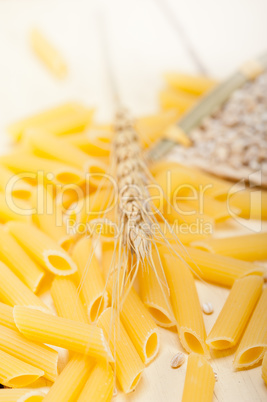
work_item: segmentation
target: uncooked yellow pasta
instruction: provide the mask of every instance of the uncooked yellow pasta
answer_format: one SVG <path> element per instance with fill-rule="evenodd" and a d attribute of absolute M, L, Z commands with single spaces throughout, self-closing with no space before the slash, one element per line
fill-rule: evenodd
<path fill-rule="evenodd" d="M 155 265 L 155 269 L 148 264 L 146 264 L 139 274 L 140 293 L 142 301 L 158 325 L 165 328 L 172 327 L 176 325 L 176 321 L 174 316 L 172 310 L 166 279 L 164 275 L 163 269 L 159 261 L 157 254 L 154 252 L 153 254 L 154 258 L 153 258 Z"/>
<path fill-rule="evenodd" d="M 190 227 L 197 226 L 199 222 L 201 224 L 200 229 L 206 233 L 213 233 L 215 221 L 213 217 L 203 214 L 204 213 L 193 212 L 192 207 L 184 204 L 181 209 L 176 208 L 172 207 L 170 210 L 167 205 L 164 210 L 164 216 L 166 220 L 172 224 L 177 222 L 179 225 L 184 224 Z"/>
<path fill-rule="evenodd" d="M 161 107 L 163 110 L 176 109 L 181 113 L 185 112 L 195 104 L 198 99 L 198 97 L 194 95 L 181 90 L 175 89 L 176 90 L 170 89 L 168 88 L 161 91 L 159 97 Z"/>
<path fill-rule="evenodd" d="M 17 176 L 15 180 L 14 179 L 14 173 L 8 169 L 3 166 L 0 166 L 0 190 L 5 192 L 7 184 L 12 182 L 12 185 L 10 189 L 10 193 L 12 197 L 28 200 L 31 196 L 32 188 L 28 183 L 18 177 Z M 15 181 L 17 182 L 13 184 L 14 181 Z"/>
<path fill-rule="evenodd" d="M 198 231 L 190 231 L 190 225 L 184 224 L 178 224 L 178 222 L 174 222 L 172 225 L 167 222 L 158 222 L 156 227 L 154 229 L 155 236 L 161 239 L 163 235 L 171 244 L 175 244 L 180 242 L 184 245 L 190 244 L 194 241 L 200 241 L 203 239 L 209 238 L 210 234 L 199 233 Z"/>
<path fill-rule="evenodd" d="M 87 131 L 82 133 L 78 133 L 67 135 L 64 139 L 70 143 L 89 155 L 96 157 L 106 157 L 110 155 L 111 145 L 110 146 L 111 138 L 111 133 L 105 131 L 99 132 L 100 131 L 92 128 Z"/>
<path fill-rule="evenodd" d="M 65 250 L 60 247 L 57 243 L 48 236 L 33 225 L 16 222 L 9 222 L 9 231 L 29 254 L 44 268 L 57 275 L 69 275 L 75 273 L 77 270 L 77 266 Z"/>
<path fill-rule="evenodd" d="M 111 308 L 107 308 L 100 316 L 98 322 L 98 326 L 103 329 L 105 335 L 109 342 L 112 351 L 115 357 L 116 367 L 116 375 L 122 389 L 125 393 L 129 393 L 135 389 L 140 379 L 144 366 L 141 359 L 134 346 L 118 316 L 116 316 L 116 312 Z"/>
<path fill-rule="evenodd" d="M 262 359 L 267 345 L 267 288 L 265 288 L 251 318 L 243 336 L 236 352 L 234 359 L 234 368 L 238 369 L 247 368 L 254 365 Z"/>
<path fill-rule="evenodd" d="M 37 389 L 29 389 L 25 388 L 21 389 L 17 388 L 10 389 L 12 388 L 7 388 L 5 389 L 1 389 L 0 392 L 0 402 L 42 402 L 44 398 L 45 394 L 39 390 Z"/>
<path fill-rule="evenodd" d="M 203 76 L 199 76 L 187 74 L 179 72 L 172 72 L 164 74 L 164 77 L 167 83 L 171 88 L 178 89 L 197 95 L 201 95 L 209 90 L 214 87 L 217 83 L 216 81 L 207 77 Z"/>
<path fill-rule="evenodd" d="M 247 189 L 231 193 L 231 190 L 227 199 L 228 207 L 231 210 L 236 207 L 240 209 L 239 215 L 244 218 L 249 219 L 258 219 L 267 220 L 267 191 L 260 189 Z"/>
<path fill-rule="evenodd" d="M 27 363 L 44 371 L 44 377 L 51 381 L 55 381 L 58 374 L 57 370 L 58 356 L 58 352 L 52 349 L 47 346 L 32 342 L 28 340 L 17 331 L 8 328 L 1 325 L 0 328 L 0 349 L 9 354 Z"/>
<path fill-rule="evenodd" d="M 81 300 L 80 295 L 77 288 L 73 278 L 69 277 L 56 277 L 53 282 L 51 288 L 51 295 L 58 314 L 61 317 L 70 319 L 76 321 L 84 322 L 85 323 L 90 323 L 87 315 L 86 310 Z"/>
<path fill-rule="evenodd" d="M 223 256 L 192 248 L 193 247 L 185 247 L 183 248 L 179 247 L 176 251 L 180 253 L 183 258 L 190 266 L 192 270 L 196 275 L 201 277 L 206 281 L 215 283 L 224 286 L 231 287 L 236 279 L 248 275 L 258 275 L 262 276 L 264 272 L 263 268 L 253 263 L 232 258 L 227 256 Z"/>
<path fill-rule="evenodd" d="M 111 176 L 110 176 L 106 158 L 103 158 L 103 159 L 90 157 L 87 162 L 86 165 L 86 169 L 88 181 L 90 185 L 90 187 L 95 188 L 103 189 L 112 185 L 114 186 L 114 181 Z"/>
<path fill-rule="evenodd" d="M 262 364 L 262 377 L 266 385 L 267 385 L 267 352 L 265 352 Z"/>
<path fill-rule="evenodd" d="M 13 308 L 10 306 L 6 304 L 0 302 L 0 325 L 5 326 L 13 330 L 17 330 L 16 326 L 14 322 L 13 313 Z"/>
<path fill-rule="evenodd" d="M 31 306 L 35 306 L 36 308 L 40 308 L 46 311 L 49 309 L 42 300 L 38 297 L 17 277 L 4 263 L 0 262 L 0 299 L 2 302 L 12 306 L 18 305 Z"/>
<path fill-rule="evenodd" d="M 192 246 L 209 252 L 227 256 L 235 258 L 242 260 L 250 261 L 261 260 L 267 259 L 267 233 L 255 233 L 247 235 L 234 236 L 223 238 L 210 238 L 191 242 Z"/>
<path fill-rule="evenodd" d="M 12 220 L 25 222 L 29 222 L 31 218 L 31 208 L 30 204 L 23 200 L 17 199 L 16 199 L 11 196 L 6 197 L 4 193 L 0 193 L 0 223 L 5 223 Z"/>
<path fill-rule="evenodd" d="M 0 369 L 0 383 L 8 387 L 21 388 L 30 384 L 37 380 L 39 378 L 44 375 L 44 371 L 30 365 L 0 350 L 0 358 L 1 362 Z"/>
<path fill-rule="evenodd" d="M 202 402 L 212 402 L 213 398 L 213 392 L 215 384 L 215 376 L 212 368 L 208 361 L 202 356 L 198 355 L 194 353 L 191 353 L 188 358 L 187 368 L 185 382 L 183 391 L 182 402 L 191 402 L 195 401 Z"/>
<path fill-rule="evenodd" d="M 71 359 L 60 374 L 59 376 L 48 392 L 44 399 L 44 402 L 77 402 L 78 397 L 83 388 L 90 373 L 93 365 L 93 361 L 88 359 L 83 356 L 75 355 Z"/>
<path fill-rule="evenodd" d="M 76 263 L 78 268 L 79 284 L 81 290 L 81 294 L 87 307 L 87 314 L 91 323 L 95 322 L 104 309 L 107 307 L 108 301 L 108 295 L 105 286 L 100 267 L 96 257 L 94 248 L 95 246 L 89 238 L 84 237 L 76 244 L 73 250 L 72 257 Z"/>
<path fill-rule="evenodd" d="M 236 345 L 239 341 L 262 292 L 263 278 L 252 275 L 247 277 L 241 278 L 235 281 L 227 299 L 218 317 L 205 342 L 212 348 L 221 350 L 230 348 Z"/>
<path fill-rule="evenodd" d="M 18 278 L 34 292 L 38 290 L 40 283 L 44 276 L 44 272 L 28 255 L 24 250 L 8 232 L 7 233 L 7 228 L 0 226 L 0 260 L 4 263 L 15 273 Z"/>
<path fill-rule="evenodd" d="M 25 131 L 29 128 L 35 127 L 33 128 L 41 127 L 45 124 L 56 120 L 60 117 L 65 118 L 70 114 L 74 114 L 79 110 L 85 108 L 77 103 L 71 102 L 69 103 L 65 103 L 56 107 L 49 109 L 44 112 L 41 112 L 34 115 L 18 121 L 8 126 L 8 132 L 14 140 L 20 140 Z"/>
<path fill-rule="evenodd" d="M 128 289 L 126 285 L 124 291 L 126 298 L 122 297 L 123 301 L 121 307 L 120 317 L 123 325 L 142 360 L 146 365 L 153 360 L 157 354 L 159 349 L 159 335 L 157 326 L 151 315 L 142 302 L 139 296 L 133 288 Z M 109 293 L 111 296 L 113 292 L 113 279 L 111 276 L 108 287 Z M 122 281 L 122 275 L 120 278 L 120 284 Z"/>
<path fill-rule="evenodd" d="M 18 153 L 6 155 L 0 158 L 1 163 L 16 173 L 21 173 L 21 177 L 35 185 L 39 181 L 50 182 L 61 185 L 73 184 L 80 185 L 84 180 L 84 173 L 72 166 L 67 165 L 57 161 L 38 157 L 28 152 L 18 152 Z"/>
<path fill-rule="evenodd" d="M 52 135 L 47 131 L 43 129 L 32 129 L 28 136 L 30 144 L 33 148 L 34 152 L 37 156 L 54 160 L 67 164 L 85 172 L 88 161 L 89 156 L 85 153 L 61 138 L 58 138 Z"/>
<path fill-rule="evenodd" d="M 188 267 L 183 261 L 179 261 L 178 257 L 173 257 L 170 253 L 163 249 L 159 249 L 162 262 L 170 290 L 170 296 L 172 305 L 178 328 L 179 337 L 184 348 L 189 352 L 195 352 L 199 354 L 209 356 L 209 352 L 206 343 L 205 345 L 206 336 L 206 332 L 204 324 L 202 312 L 193 276 Z"/>
<path fill-rule="evenodd" d="M 90 400 L 92 402 L 110 402 L 113 396 L 114 384 L 115 380 L 113 372 L 110 365 L 104 362 L 101 362 L 96 364 L 91 373 L 77 401 L 78 402 L 86 402 Z"/>
<path fill-rule="evenodd" d="M 100 328 L 87 324 L 44 313 L 41 311 L 30 308 L 19 306 L 14 306 L 14 320 L 17 327 L 23 335 L 33 341 L 46 343 L 48 344 L 65 348 L 77 353 L 90 355 L 91 357 L 102 358 L 112 361 L 113 359 L 107 343 L 104 337 L 103 332 Z"/>

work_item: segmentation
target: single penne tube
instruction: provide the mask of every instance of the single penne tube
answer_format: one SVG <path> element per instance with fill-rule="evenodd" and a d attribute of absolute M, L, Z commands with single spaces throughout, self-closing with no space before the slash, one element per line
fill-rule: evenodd
<path fill-rule="evenodd" d="M 65 318 L 86 323 L 89 323 L 89 321 L 85 307 L 82 301 L 79 293 L 73 278 L 69 277 L 61 277 L 57 276 L 53 281 L 51 288 L 51 295 L 57 312 L 59 316 Z"/>
<path fill-rule="evenodd" d="M 120 318 L 130 338 L 143 362 L 146 364 L 150 363 L 155 357 L 159 350 L 159 335 L 157 326 L 152 316 L 142 302 L 138 294 L 133 288 L 129 289 L 126 285 L 122 296 L 122 300 Z M 110 279 L 108 283 L 108 289 L 111 299 L 113 294 L 114 282 L 116 274 L 114 275 Z M 122 277 L 120 277 L 119 282 L 122 283 Z M 114 300 L 116 300 L 115 296 Z"/>
<path fill-rule="evenodd" d="M 0 193 L 0 223 L 5 223 L 9 221 L 13 221 L 29 222 L 31 219 L 31 207 L 29 203 L 25 201 L 13 198 L 11 197 L 13 196 L 7 196 L 6 198 L 6 194 L 2 193 Z"/>
<path fill-rule="evenodd" d="M 207 251 L 213 253 L 248 261 L 263 260 L 267 259 L 267 232 L 265 233 L 255 233 L 246 235 L 226 237 L 227 238 L 211 238 L 195 241 L 191 243 L 191 246 L 199 249 Z"/>
<path fill-rule="evenodd" d="M 140 288 L 140 292 L 141 298 L 144 304 L 155 321 L 157 325 L 165 328 L 172 327 L 176 326 L 176 321 L 173 312 L 171 304 L 169 295 L 169 291 L 166 279 L 161 263 L 160 263 L 158 255 L 154 252 L 154 258 L 153 259 L 155 266 L 154 268 L 147 264 L 145 266 L 141 271 L 138 276 Z"/>
<path fill-rule="evenodd" d="M 159 95 L 160 105 L 163 110 L 176 109 L 181 113 L 183 113 L 193 106 L 196 102 L 198 99 L 198 97 L 194 95 L 181 90 L 175 89 L 175 90 L 167 88 L 167 89 L 162 90 Z"/>
<path fill-rule="evenodd" d="M 184 262 L 160 249 L 160 254 L 162 263 L 166 276 L 170 290 L 170 296 L 173 309 L 177 324 L 179 337 L 184 349 L 188 352 L 194 352 L 203 355 L 209 356 L 209 351 L 205 342 L 206 340 L 206 332 L 201 307 L 193 276 L 188 266 Z"/>
<path fill-rule="evenodd" d="M 35 293 L 38 289 L 41 282 L 44 277 L 44 272 L 41 267 L 32 260 L 24 250 L 17 242 L 11 234 L 9 234 L 4 226 L 0 226 L 0 260 L 4 263 L 15 273 L 17 277 Z"/>
<path fill-rule="evenodd" d="M 215 376 L 212 368 L 208 361 L 202 356 L 194 353 L 191 353 L 188 358 L 186 374 L 182 398 L 182 402 L 190 402 L 194 401 L 203 402 L 212 402 L 213 398 L 213 394 L 215 383 Z"/>
<path fill-rule="evenodd" d="M 0 390 L 0 402 L 42 402 L 45 396 L 45 394 L 41 391 L 37 389 L 30 389 L 25 388 L 21 389 L 17 388 L 6 388 Z"/>
<path fill-rule="evenodd" d="M 116 315 L 116 311 L 111 308 L 107 308 L 100 316 L 98 322 L 98 327 L 102 328 L 106 337 L 109 341 L 111 350 L 114 355 L 116 364 L 116 375 L 122 389 L 126 393 L 133 391 L 136 387 L 141 377 L 144 367 L 143 363 L 123 325 L 120 320 Z"/>
<path fill-rule="evenodd" d="M 31 30 L 30 37 L 30 43 L 32 48 L 34 52 L 38 57 L 44 64 L 56 77 L 61 78 L 65 77 L 67 73 L 67 66 L 62 56 L 52 43 L 49 42 L 45 37 L 37 28 Z"/>
<path fill-rule="evenodd" d="M 100 362 L 95 365 L 80 395 L 77 400 L 77 402 L 86 402 L 90 400 L 92 402 L 98 402 L 102 401 L 105 402 L 109 402 L 112 400 L 115 380 L 113 371 L 110 365 L 104 362 Z"/>
<path fill-rule="evenodd" d="M 13 313 L 13 308 L 10 306 L 6 304 L 0 302 L 0 325 L 3 326 L 4 326 L 13 330 L 17 330 L 17 328 L 14 322 Z"/>
<path fill-rule="evenodd" d="M 43 402 L 77 402 L 79 396 L 89 376 L 93 366 L 94 361 L 83 356 L 75 355 L 70 360 L 62 371 L 57 379 L 54 383 L 45 397 Z"/>
<path fill-rule="evenodd" d="M 267 352 L 265 352 L 262 364 L 262 377 L 266 385 L 267 385 Z"/>
<path fill-rule="evenodd" d="M 11 137 L 16 141 L 20 140 L 23 134 L 28 128 L 37 127 L 41 127 L 45 124 L 49 122 L 57 119 L 61 116 L 66 117 L 70 114 L 77 112 L 79 110 L 85 108 L 77 103 L 71 102 L 69 103 L 65 103 L 61 105 L 55 107 L 18 121 L 8 126 L 8 132 Z"/>
<path fill-rule="evenodd" d="M 265 288 L 255 309 L 246 329 L 244 334 L 238 347 L 235 355 L 233 364 L 235 369 L 244 369 L 250 367 L 254 365 L 262 359 L 267 346 L 267 288 Z"/>
<path fill-rule="evenodd" d="M 80 287 L 82 297 L 86 305 L 88 317 L 90 322 L 93 324 L 108 305 L 108 296 L 105 285 L 100 266 L 95 255 L 95 247 L 90 238 L 84 237 L 76 244 L 73 250 L 72 257 L 78 268 L 79 287 Z"/>
<path fill-rule="evenodd" d="M 238 208 L 240 211 L 239 215 L 243 218 L 251 219 L 267 220 L 267 190 L 258 189 L 256 192 L 254 189 L 250 189 L 246 188 L 248 189 L 243 189 L 239 191 L 233 192 L 230 191 L 227 200 L 228 210 L 229 208 L 231 212 L 234 208 Z"/>
<path fill-rule="evenodd" d="M 76 168 L 57 161 L 39 157 L 27 152 L 19 152 L 19 153 L 2 156 L 0 159 L 0 163 L 7 167 L 15 173 L 21 173 L 21 177 L 35 185 L 40 180 L 46 182 L 51 182 L 57 185 L 61 185 L 74 184 L 78 185 L 84 182 L 84 173 Z"/>
<path fill-rule="evenodd" d="M 43 301 L 37 296 L 16 276 L 4 263 L 0 262 L 0 299 L 2 302 L 12 306 L 18 305 L 31 306 L 42 309 L 45 311 L 49 310 Z"/>
<path fill-rule="evenodd" d="M 67 229 L 64 222 L 63 209 L 56 202 L 51 191 L 45 186 L 40 184 L 36 186 L 31 199 L 33 205 L 36 209 L 36 214 L 33 214 L 32 219 L 35 224 L 45 233 L 54 240 L 61 246 L 71 241 L 70 237 L 67 233 Z"/>
<path fill-rule="evenodd" d="M 52 349 L 45 345 L 41 345 L 40 343 L 35 343 L 28 340 L 16 330 L 16 331 L 0 325 L 0 350 L 1 350 L 27 363 L 44 371 L 44 377 L 50 381 L 54 381 L 57 377 L 58 373 L 57 369 L 58 359 L 58 352 Z"/>
<path fill-rule="evenodd" d="M 24 362 L 0 350 L 0 358 L 1 362 L 0 369 L 0 383 L 8 387 L 21 388 L 27 386 L 35 381 L 39 378 L 44 375 L 44 371 L 43 371 Z"/>
<path fill-rule="evenodd" d="M 165 73 L 164 77 L 167 83 L 171 88 L 176 89 L 182 90 L 196 95 L 201 95 L 213 88 L 217 83 L 216 81 L 207 77 L 203 76 L 198 76 L 177 72 Z"/>
<path fill-rule="evenodd" d="M 22 179 L 19 180 L 19 176 L 18 179 L 14 185 L 12 187 L 10 192 L 11 196 L 17 198 L 25 200 L 29 200 L 31 196 L 32 190 L 32 186 Z M 7 185 L 8 185 L 9 181 L 13 179 L 14 177 L 14 173 L 8 169 L 3 166 L 0 166 L 0 189 L 1 191 L 5 191 Z"/>
<path fill-rule="evenodd" d="M 58 138 L 50 134 L 46 131 L 42 129 L 32 129 L 28 134 L 28 139 L 32 148 L 34 152 L 37 156 L 59 161 L 63 163 L 67 164 L 83 171 L 85 171 L 87 164 L 89 156 L 85 153 L 61 138 Z"/>
<path fill-rule="evenodd" d="M 57 243 L 44 233 L 33 225 L 16 222 L 9 222 L 9 231 L 24 249 L 44 268 L 57 275 L 71 275 L 77 271 L 77 266 L 65 250 L 60 247 Z"/>
<path fill-rule="evenodd" d="M 236 279 L 249 275 L 257 275 L 262 276 L 264 272 L 263 268 L 253 263 L 236 259 L 231 257 L 214 254 L 201 250 L 195 249 L 192 247 L 183 247 L 185 248 L 178 247 L 175 251 L 180 253 L 182 257 L 196 275 L 209 282 L 213 282 L 222 286 L 231 287 Z"/>
<path fill-rule="evenodd" d="M 36 342 L 41 342 L 60 347 L 65 348 L 77 353 L 89 355 L 93 357 L 105 359 L 108 361 L 114 361 L 107 342 L 101 329 L 95 326 L 51 315 L 35 309 L 20 306 L 16 306 L 13 311 L 15 324 L 20 332 L 27 338 Z"/>
<path fill-rule="evenodd" d="M 239 341 L 242 335 L 252 313 L 262 292 L 263 280 L 261 277 L 253 275 L 238 279 L 235 281 L 227 299 L 219 315 L 206 340 L 206 343 L 212 348 L 221 350 L 230 348 L 236 345 Z"/>

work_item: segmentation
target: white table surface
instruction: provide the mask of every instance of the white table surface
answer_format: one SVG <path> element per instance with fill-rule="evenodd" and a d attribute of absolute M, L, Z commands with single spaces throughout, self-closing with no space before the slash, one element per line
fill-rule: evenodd
<path fill-rule="evenodd" d="M 99 37 L 100 21 L 105 24 L 112 61 L 121 98 L 136 116 L 154 112 L 158 110 L 157 93 L 163 84 L 162 73 L 169 70 L 179 70 L 195 73 L 203 71 L 207 74 L 219 78 L 224 77 L 244 61 L 267 49 L 267 0 L 261 0 L 116 0 L 96 1 L 84 0 L 0 0 L 0 154 L 9 147 L 5 129 L 7 124 L 19 118 L 65 101 L 76 100 L 97 107 L 97 118 L 102 122 L 111 118 L 114 105 L 101 42 Z M 137 390 L 127 397 L 121 394 L 116 397 L 116 401 L 146 402 L 181 401 L 186 365 L 177 370 L 170 369 L 170 359 L 181 347 L 176 333 L 162 330 L 162 343 L 159 357 L 145 370 L 143 378 Z M 225 402 L 258 402 L 267 400 L 267 389 L 262 380 L 260 366 L 249 371 L 232 372 L 232 356 L 222 352 L 212 364 L 220 380 L 215 384 L 214 401 Z M 58 81 L 49 74 L 32 53 L 27 38 L 30 30 L 34 26 L 38 27 L 60 48 L 68 63 L 70 72 L 66 80 Z M 212 300 L 215 308 L 213 316 L 204 316 L 207 332 L 209 332 L 229 291 L 214 286 L 198 284 L 201 302 Z M 229 231 L 236 230 L 230 226 Z"/>

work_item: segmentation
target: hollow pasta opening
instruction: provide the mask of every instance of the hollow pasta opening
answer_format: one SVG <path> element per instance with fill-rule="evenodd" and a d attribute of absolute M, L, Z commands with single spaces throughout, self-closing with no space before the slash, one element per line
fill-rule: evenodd
<path fill-rule="evenodd" d="M 106 303 L 105 302 L 105 297 L 103 297 L 102 295 L 96 299 L 93 303 L 89 311 L 89 316 L 90 320 L 92 323 L 96 321 L 97 319 L 101 314 L 104 311 Z"/>
<path fill-rule="evenodd" d="M 173 326 L 174 324 L 166 314 L 158 309 L 159 308 L 153 307 L 149 307 L 148 309 L 150 313 L 158 324 L 164 326 Z"/>
<path fill-rule="evenodd" d="M 143 373 L 139 373 L 135 378 L 131 385 L 129 391 L 127 392 L 129 392 L 133 391 L 136 387 L 141 377 L 141 374 Z"/>
<path fill-rule="evenodd" d="M 20 402 L 42 402 L 44 398 L 44 396 L 39 395 L 35 395 L 27 396 L 28 395 L 24 396 L 17 401 Z"/>
<path fill-rule="evenodd" d="M 242 353 L 239 359 L 238 363 L 242 365 L 247 364 L 249 364 L 257 361 L 260 357 L 263 352 L 264 347 L 253 347 Z"/>
<path fill-rule="evenodd" d="M 52 272 L 60 274 L 70 274 L 70 272 L 74 272 L 76 271 L 76 267 L 74 263 L 72 265 L 65 256 L 58 253 L 57 254 L 53 253 L 54 254 L 48 254 L 47 257 L 47 263 L 48 267 Z"/>
<path fill-rule="evenodd" d="M 73 172 L 69 172 L 63 171 L 64 172 L 57 173 L 56 176 L 56 180 L 61 183 L 64 184 L 77 184 L 81 182 L 81 180 L 82 180 L 80 175 Z"/>
<path fill-rule="evenodd" d="M 40 376 L 36 374 L 28 374 L 24 375 L 19 375 L 8 380 L 5 385 L 10 386 L 8 387 L 20 388 L 28 385 L 32 383 L 37 380 Z"/>
<path fill-rule="evenodd" d="M 157 353 L 158 349 L 158 334 L 155 332 L 149 336 L 149 337 L 146 343 L 145 350 L 146 355 L 148 359 L 151 359 Z"/>
<path fill-rule="evenodd" d="M 192 334 L 188 332 L 184 332 L 184 337 L 185 341 L 187 344 L 189 349 L 199 354 L 204 354 L 204 350 L 199 340 Z"/>
<path fill-rule="evenodd" d="M 216 349 L 228 349 L 232 347 L 232 342 L 225 340 L 218 340 L 210 342 L 211 347 L 215 348 Z"/>
<path fill-rule="evenodd" d="M 25 200 L 29 200 L 31 196 L 31 191 L 29 190 L 23 189 L 19 189 L 15 190 L 15 188 L 12 192 L 12 195 L 13 197 Z"/>

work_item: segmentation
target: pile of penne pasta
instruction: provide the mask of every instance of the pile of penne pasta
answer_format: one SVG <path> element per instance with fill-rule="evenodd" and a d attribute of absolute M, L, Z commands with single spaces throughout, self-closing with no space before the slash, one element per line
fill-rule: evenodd
<path fill-rule="evenodd" d="M 228 238 L 216 238 L 216 224 L 228 219 L 245 222 L 248 218 L 267 220 L 267 192 L 262 190 L 258 198 L 252 197 L 253 191 L 247 187 L 228 196 L 233 184 L 189 167 L 184 167 L 172 162 L 160 162 L 150 167 L 155 182 L 162 188 L 166 198 L 163 205 L 158 205 L 169 224 L 160 223 L 162 231 L 181 260 L 164 245 L 158 245 L 159 253 L 153 250 L 157 274 L 149 265 L 138 274 L 139 291 L 129 288 L 121 309 L 120 317 L 115 322 L 117 338 L 110 336 L 113 309 L 110 305 L 111 285 L 107 278 L 114 251 L 111 235 L 101 238 L 96 245 L 90 236 L 79 235 L 88 222 L 101 215 L 109 200 L 110 188 L 101 185 L 102 175 L 109 173 L 109 160 L 112 137 L 112 126 L 99 126 L 93 122 L 93 111 L 75 103 L 68 103 L 10 125 L 8 131 L 14 142 L 13 150 L 0 158 L 0 383 L 6 387 L 0 390 L 0 401 L 51 401 L 55 402 L 108 401 L 113 398 L 115 385 L 126 394 L 133 391 L 139 383 L 146 365 L 152 362 L 160 348 L 160 328 L 176 328 L 184 350 L 189 353 L 182 402 L 212 401 L 215 378 L 209 359 L 211 350 L 223 350 L 236 347 L 232 369 L 243 369 L 252 367 L 263 359 L 262 376 L 267 382 L 267 357 L 264 353 L 267 347 L 267 289 L 263 287 L 264 266 L 253 262 L 267 259 L 267 234 L 261 232 Z M 202 311 L 195 283 L 197 278 L 229 289 L 229 295 L 210 333 L 206 334 Z M 154 116 L 141 118 L 135 123 L 145 149 L 163 134 L 164 130 L 177 119 L 177 112 L 171 109 Z M 58 347 L 69 350 L 69 359 L 62 371 L 58 373 Z M 30 386 L 41 377 L 50 388 L 47 395 Z M 184 246 L 179 248 L 173 234 L 177 225 L 184 229 L 176 235 Z M 199 204 L 200 189 L 206 186 L 202 208 Z M 159 284 L 166 280 L 159 266 L 162 262 L 169 290 Z M 169 205 L 177 204 L 181 213 Z M 172 183 L 167 180 L 171 171 Z M 91 205 L 89 214 L 86 205 Z M 197 197 L 190 196 L 192 190 Z"/>

